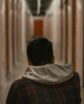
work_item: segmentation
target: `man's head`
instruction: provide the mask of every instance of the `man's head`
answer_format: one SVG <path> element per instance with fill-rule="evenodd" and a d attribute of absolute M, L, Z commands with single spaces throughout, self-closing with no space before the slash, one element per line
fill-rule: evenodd
<path fill-rule="evenodd" d="M 27 56 L 32 65 L 38 66 L 39 65 L 43 65 L 52 63 L 54 58 L 53 55 L 53 48 L 52 43 L 48 40 L 44 38 L 38 38 L 34 40 L 29 43 L 27 47 Z"/>

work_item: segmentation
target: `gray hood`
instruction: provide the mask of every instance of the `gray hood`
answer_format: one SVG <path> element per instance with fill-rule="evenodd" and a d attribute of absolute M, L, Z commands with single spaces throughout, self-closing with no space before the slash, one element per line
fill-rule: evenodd
<path fill-rule="evenodd" d="M 24 77 L 34 81 L 37 82 L 38 82 L 42 84 L 46 84 L 50 85 L 59 84 L 64 82 L 72 78 L 73 76 L 73 71 L 71 65 L 62 65 L 53 64 L 49 65 L 37 66 L 29 66 L 24 74 Z"/>

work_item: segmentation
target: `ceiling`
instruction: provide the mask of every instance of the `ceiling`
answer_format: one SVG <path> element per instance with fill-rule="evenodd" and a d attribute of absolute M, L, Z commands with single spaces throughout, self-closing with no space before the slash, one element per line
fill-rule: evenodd
<path fill-rule="evenodd" d="M 40 12 L 41 13 L 37 14 L 38 2 L 38 0 L 26 0 L 28 7 L 30 10 L 33 16 L 45 16 L 46 12 L 46 11 L 49 7 L 51 4 L 53 0 L 41 0 L 41 3 Z"/>

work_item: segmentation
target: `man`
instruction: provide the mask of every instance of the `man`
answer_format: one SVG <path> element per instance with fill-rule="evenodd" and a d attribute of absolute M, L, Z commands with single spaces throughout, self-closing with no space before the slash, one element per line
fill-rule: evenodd
<path fill-rule="evenodd" d="M 74 73 L 70 65 L 58 65 L 54 64 L 53 47 L 51 42 L 46 39 L 42 38 L 38 38 L 29 43 L 27 47 L 27 53 L 29 64 L 28 68 L 27 69 L 22 78 L 14 82 L 11 87 L 7 98 L 6 104 L 81 104 L 80 89 L 80 81 L 79 76 L 75 71 Z"/>

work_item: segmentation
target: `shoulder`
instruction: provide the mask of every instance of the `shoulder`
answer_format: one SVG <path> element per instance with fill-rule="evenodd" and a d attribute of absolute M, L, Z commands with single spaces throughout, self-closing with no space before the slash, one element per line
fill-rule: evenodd
<path fill-rule="evenodd" d="M 9 90 L 6 100 L 6 104 L 17 104 L 18 101 L 18 104 L 24 104 L 20 101 L 22 101 L 22 97 L 23 97 L 25 93 L 24 94 L 25 88 L 24 86 L 27 86 L 25 84 L 27 83 L 28 85 L 29 81 L 28 79 L 20 78 L 22 79 L 15 80 L 12 84 Z"/>
<path fill-rule="evenodd" d="M 30 80 L 27 79 L 23 77 L 20 79 L 18 79 L 13 82 L 11 86 L 15 88 L 18 88 L 20 85 L 20 87 L 26 84 L 30 83 Z"/>
<path fill-rule="evenodd" d="M 62 85 L 64 85 L 68 87 L 77 88 L 75 89 L 80 89 L 80 77 L 78 73 L 76 72 L 74 72 L 73 75 L 73 77 L 69 80 Z"/>
<path fill-rule="evenodd" d="M 80 77 L 78 73 L 79 72 L 73 72 L 73 76 L 70 80 L 66 81 L 71 83 L 69 84 L 73 83 L 73 86 L 75 84 L 77 84 L 75 85 L 80 84 Z"/>
<path fill-rule="evenodd" d="M 80 77 L 78 73 L 77 72 L 73 72 L 73 77 L 60 85 L 60 86 L 71 87 L 80 88 Z"/>
<path fill-rule="evenodd" d="M 78 73 L 79 72 L 74 72 L 73 75 L 73 80 L 79 82 L 80 82 L 80 77 Z"/>
<path fill-rule="evenodd" d="M 20 86 L 20 88 L 25 85 L 31 82 L 29 80 L 25 78 L 21 78 L 21 79 L 16 80 L 12 83 L 11 88 L 12 89 L 18 89 Z"/>

